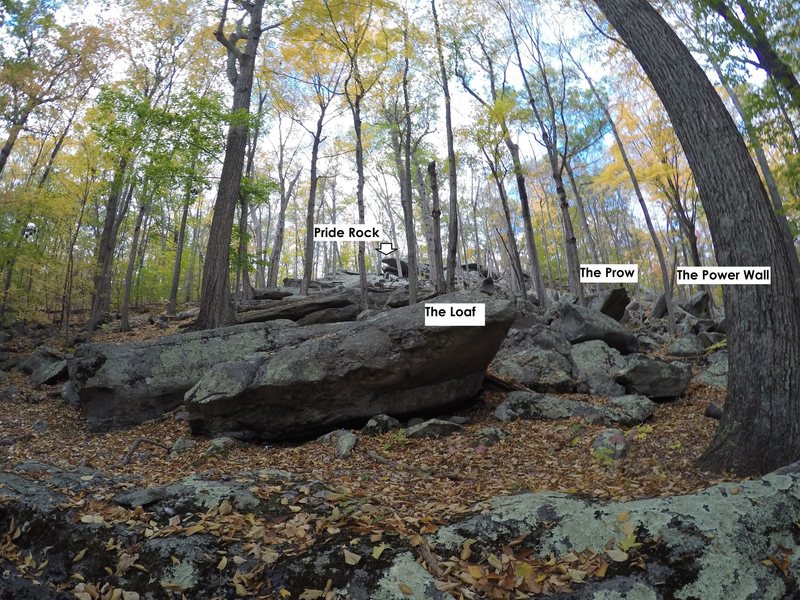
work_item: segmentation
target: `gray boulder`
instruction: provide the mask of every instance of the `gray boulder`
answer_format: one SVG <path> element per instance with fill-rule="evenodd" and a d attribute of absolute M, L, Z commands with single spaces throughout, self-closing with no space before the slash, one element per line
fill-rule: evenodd
<path fill-rule="evenodd" d="M 260 353 L 244 360 L 216 363 L 185 396 L 192 432 L 203 434 L 225 431 L 249 431 L 259 438 L 269 440 L 307 439 L 340 423 L 370 417 L 379 412 L 401 415 L 456 405 L 475 397 L 480 389 L 487 366 L 506 334 L 514 318 L 513 308 L 508 301 L 493 297 L 452 294 L 437 298 L 435 302 L 485 302 L 485 327 L 424 327 L 424 305 L 420 304 L 386 312 L 367 321 L 314 326 L 314 336 L 301 342 L 283 344 L 277 351 Z"/>
<path fill-rule="evenodd" d="M 707 348 L 723 341 L 726 337 L 724 334 L 710 331 L 708 332 L 702 332 L 697 335 L 699 339 L 703 345 L 704 348 Z"/>
<path fill-rule="evenodd" d="M 348 289 L 340 291 L 336 290 L 328 291 L 307 296 L 295 296 L 287 297 L 266 309 L 249 311 L 236 316 L 239 323 L 252 323 L 283 319 L 296 321 L 315 313 L 328 309 L 339 309 L 349 307 L 356 307 L 355 314 L 351 315 L 354 320 L 358 312 L 359 295 L 357 291 Z M 327 312 L 328 318 L 342 313 Z M 324 318 L 321 314 L 317 319 Z M 317 320 L 313 322 L 323 322 Z"/>
<path fill-rule="evenodd" d="M 508 333 L 496 355 L 497 360 L 527 350 L 540 350 L 553 351 L 567 358 L 570 358 L 571 345 L 558 330 L 535 320 L 531 318 L 527 318 L 515 321 Z"/>
<path fill-rule="evenodd" d="M 516 381 L 533 390 L 541 392 L 567 392 L 575 389 L 575 384 L 571 376 L 572 366 L 569 360 L 560 354 L 552 350 L 530 349 L 500 358 L 495 358 L 491 365 L 492 370 L 500 377 Z"/>
<path fill-rule="evenodd" d="M 360 312 L 359 304 L 350 304 L 346 306 L 335 308 L 327 308 L 313 312 L 297 320 L 298 325 L 306 325 L 326 323 L 344 322 L 356 320 L 356 318 Z"/>
<path fill-rule="evenodd" d="M 624 426 L 629 426 L 642 423 L 651 417 L 655 409 L 655 403 L 645 396 L 641 395 L 634 394 L 610 398 L 610 407 L 621 415 L 616 422 Z"/>
<path fill-rule="evenodd" d="M 186 392 L 193 386 L 216 364 L 247 357 L 259 352 L 273 351 L 312 334 L 310 329 L 301 329 L 289 321 L 273 321 L 269 323 L 261 323 L 173 335 L 147 341 L 128 344 L 83 344 L 67 362 L 70 379 L 65 399 L 77 405 L 82 411 L 92 432 L 135 425 L 159 417 L 180 405 Z"/>
<path fill-rule="evenodd" d="M 519 391 L 510 393 L 494 412 L 494 417 L 503 422 L 518 420 L 557 420 L 573 418 L 583 419 L 590 423 L 599 423 L 609 425 L 616 424 L 627 426 L 639 424 L 651 416 L 654 408 L 653 403 L 646 399 L 649 405 L 638 397 L 627 396 L 612 400 L 610 406 L 595 405 L 587 402 L 553 397 L 529 392 Z"/>
<path fill-rule="evenodd" d="M 474 446 L 486 446 L 484 447 L 492 446 L 511 436 L 511 433 L 502 428 L 489 426 L 490 427 L 485 427 L 478 431 L 477 438 Z"/>
<path fill-rule="evenodd" d="M 591 298 L 588 303 L 589 307 L 606 315 L 619 322 L 623 320 L 626 308 L 630 303 L 630 296 L 625 288 L 620 287 L 604 291 Z"/>
<path fill-rule="evenodd" d="M 623 431 L 615 428 L 601 430 L 594 439 L 591 446 L 593 454 L 604 460 L 614 460 L 622 458 L 627 454 L 629 447 L 629 443 Z"/>
<path fill-rule="evenodd" d="M 32 373 L 30 379 L 31 384 L 37 387 L 41 385 L 55 383 L 66 378 L 67 374 L 67 360 L 62 360 L 48 364 L 43 364 Z"/>
<path fill-rule="evenodd" d="M 725 389 L 727 388 L 728 372 L 728 357 L 727 350 L 724 350 L 715 352 L 708 357 L 709 365 L 695 377 L 695 381 L 714 387 Z"/>
<path fill-rule="evenodd" d="M 401 427 L 400 421 L 386 414 L 380 414 L 372 417 L 362 429 L 361 432 L 366 435 L 378 435 Z"/>
<path fill-rule="evenodd" d="M 680 303 L 681 308 L 696 317 L 703 319 L 710 318 L 710 304 L 711 298 L 708 291 L 703 290 L 691 296 L 687 301 Z"/>
<path fill-rule="evenodd" d="M 691 368 L 687 364 L 680 362 L 666 362 L 638 355 L 629 358 L 627 365 L 617 374 L 617 381 L 623 384 L 630 393 L 642 394 L 652 399 L 669 399 L 681 396 L 685 390 L 691 378 Z"/>
<path fill-rule="evenodd" d="M 572 373 L 577 385 L 577 391 L 600 396 L 617 396 L 625 393 L 625 388 L 614 380 L 614 376 L 624 365 L 624 359 L 618 351 L 608 346 L 605 342 L 598 340 L 593 340 L 573 345 L 572 350 Z"/>
<path fill-rule="evenodd" d="M 705 347 L 699 338 L 699 337 L 693 334 L 688 334 L 674 340 L 669 346 L 667 350 L 667 353 L 672 356 L 685 357 L 693 357 L 702 355 Z"/>
<path fill-rule="evenodd" d="M 759 479 L 723 483 L 693 494 L 622 502 L 603 502 L 563 493 L 539 492 L 493 499 L 488 508 L 464 521 L 441 528 L 429 541 L 439 555 L 458 554 L 467 539 L 475 540 L 471 547 L 473 554 L 482 555 L 523 536 L 537 557 L 560 556 L 592 550 L 605 555 L 612 566 L 604 578 L 584 580 L 569 597 L 583 600 L 614 599 L 701 598 L 705 600 L 779 600 L 797 597 L 796 581 L 800 576 L 800 565 L 794 558 L 797 546 L 792 533 L 800 516 L 800 466 L 796 463 Z M 639 547 L 628 547 L 621 555 L 618 551 L 631 534 Z M 764 557 L 772 556 L 787 569 L 782 571 Z M 644 569 L 636 565 L 638 556 L 646 557 Z"/>
<path fill-rule="evenodd" d="M 610 346 L 625 354 L 639 350 L 637 337 L 612 318 L 597 311 L 576 305 L 570 304 L 563 304 L 560 309 L 558 325 L 563 336 L 573 344 L 593 340 L 601 340 Z"/>
<path fill-rule="evenodd" d="M 406 437 L 414 439 L 419 438 L 432 438 L 445 437 L 459 432 L 463 430 L 463 426 L 453 422 L 439 419 L 430 419 L 417 425 L 410 427 L 406 430 Z"/>

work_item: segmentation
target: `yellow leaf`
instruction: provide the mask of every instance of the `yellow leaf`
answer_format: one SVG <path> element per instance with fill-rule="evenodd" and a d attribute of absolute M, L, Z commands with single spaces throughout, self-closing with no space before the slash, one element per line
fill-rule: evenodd
<path fill-rule="evenodd" d="M 462 545 L 462 550 L 460 556 L 461 560 L 467 560 L 472 556 L 471 546 L 478 540 L 470 538 L 464 541 Z"/>
<path fill-rule="evenodd" d="M 606 554 L 615 562 L 623 562 L 628 560 L 628 554 L 622 550 L 615 548 L 611 548 L 613 549 L 606 550 Z"/>
<path fill-rule="evenodd" d="M 470 576 L 475 579 L 478 580 L 485 577 L 486 573 L 483 567 L 476 565 L 470 565 L 467 570 Z"/>
<path fill-rule="evenodd" d="M 80 519 L 81 523 L 94 524 L 100 524 L 104 523 L 104 519 L 101 515 L 93 514 L 89 514 L 87 515 L 83 515 Z"/>
<path fill-rule="evenodd" d="M 201 522 L 190 527 L 185 530 L 185 534 L 188 536 L 198 533 L 204 529 L 204 526 Z"/>
<path fill-rule="evenodd" d="M 600 578 L 604 577 L 606 573 L 608 568 L 608 564 L 604 562 L 594 571 L 594 576 Z"/>
<path fill-rule="evenodd" d="M 358 564 L 361 559 L 361 556 L 350 551 L 345 548 L 343 550 L 345 562 L 349 565 L 354 565 Z"/>
<path fill-rule="evenodd" d="M 525 579 L 529 579 L 533 575 L 534 569 L 532 565 L 527 563 L 518 563 L 516 566 L 516 576 Z"/>
<path fill-rule="evenodd" d="M 81 561 L 84 557 L 87 551 L 87 548 L 84 548 L 78 552 L 73 559 L 73 562 L 77 562 Z"/>
<path fill-rule="evenodd" d="M 299 597 L 300 600 L 316 600 L 323 597 L 324 593 L 322 590 L 314 589 L 305 589 Z"/>
<path fill-rule="evenodd" d="M 247 595 L 247 591 L 245 587 L 240 583 L 236 583 L 238 584 L 235 584 L 235 589 L 237 596 L 241 597 L 245 597 Z"/>
<path fill-rule="evenodd" d="M 384 550 L 390 547 L 386 544 L 383 543 L 379 545 L 374 547 L 372 551 L 372 556 L 375 560 L 379 559 Z"/>
<path fill-rule="evenodd" d="M 226 568 L 228 560 L 226 556 L 223 556 L 219 562 L 217 566 L 217 570 L 222 571 Z"/>
<path fill-rule="evenodd" d="M 291 592 L 290 592 L 284 588 L 282 588 L 279 592 L 280 596 L 284 598 L 287 598 L 291 596 Z"/>
<path fill-rule="evenodd" d="M 122 600 L 139 600 L 140 598 L 139 593 L 134 591 L 122 591 Z"/>

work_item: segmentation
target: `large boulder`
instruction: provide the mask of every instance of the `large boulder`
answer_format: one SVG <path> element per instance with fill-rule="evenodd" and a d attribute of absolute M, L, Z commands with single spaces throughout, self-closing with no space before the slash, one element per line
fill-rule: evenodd
<path fill-rule="evenodd" d="M 597 405 L 582 401 L 561 398 L 523 391 L 511 392 L 494 412 L 495 418 L 505 422 L 519 420 L 560 420 L 572 418 L 579 418 L 591 423 L 597 423 L 609 425 L 615 424 L 629 426 L 642 423 L 652 415 L 655 405 L 649 399 L 639 396 L 623 396 L 612 400 L 607 406 Z"/>
<path fill-rule="evenodd" d="M 485 327 L 457 326 L 425 327 L 423 303 L 386 312 L 366 321 L 316 326 L 316 334 L 302 342 L 282 345 L 279 351 L 259 353 L 247 358 L 228 362 L 220 361 L 184 397 L 193 433 L 243 432 L 267 440 L 305 439 L 343 423 L 366 419 L 378 413 L 401 415 L 455 405 L 475 397 L 483 381 L 486 368 L 503 340 L 514 318 L 514 309 L 509 301 L 493 297 L 452 294 L 438 298 L 436 302 L 485 302 Z"/>
<path fill-rule="evenodd" d="M 135 425 L 160 416 L 180 405 L 186 392 L 215 364 L 277 349 L 289 342 L 304 338 L 299 327 L 288 321 L 273 321 L 212 330 L 178 334 L 147 341 L 127 344 L 85 344 L 79 347 L 68 361 L 69 383 L 67 396 L 81 409 L 92 432 Z M 311 334 L 307 327 L 301 329 L 307 335 Z"/>
<path fill-rule="evenodd" d="M 569 360 L 560 354 L 552 350 L 535 349 L 526 350 L 500 358 L 496 358 L 492 363 L 492 369 L 499 377 L 516 381 L 533 390 L 541 392 L 567 392 L 575 389 L 575 384 L 571 376 L 572 366 Z"/>
<path fill-rule="evenodd" d="M 624 354 L 635 352 L 639 349 L 637 337 L 610 317 L 598 311 L 572 304 L 563 304 L 560 309 L 558 325 L 563 336 L 573 344 L 593 340 L 601 340 Z"/>
<path fill-rule="evenodd" d="M 345 289 L 328 291 L 307 296 L 291 296 L 277 302 L 272 306 L 259 310 L 252 310 L 238 315 L 237 319 L 239 323 L 250 323 L 284 319 L 296 321 L 314 313 L 328 309 L 339 309 L 347 307 L 358 307 L 359 301 L 359 295 L 356 290 Z M 356 309 L 352 319 L 359 313 Z M 321 322 L 319 319 L 313 322 Z"/>
<path fill-rule="evenodd" d="M 708 366 L 699 373 L 694 379 L 695 381 L 714 387 L 725 389 L 727 388 L 728 373 L 729 367 L 727 350 L 722 350 L 709 355 Z"/>
<path fill-rule="evenodd" d="M 617 396 L 625 393 L 625 388 L 615 381 L 614 374 L 624 367 L 624 358 L 618 351 L 608 346 L 605 342 L 598 340 L 593 340 L 574 345 L 572 349 L 573 376 L 577 384 L 577 391 L 600 396 Z"/>
<path fill-rule="evenodd" d="M 620 287 L 604 291 L 591 298 L 588 303 L 589 307 L 602 313 L 610 317 L 619 322 L 623 320 L 626 308 L 630 303 L 630 296 L 625 288 Z"/>
<path fill-rule="evenodd" d="M 708 291 L 703 290 L 691 296 L 687 301 L 680 303 L 680 307 L 687 312 L 701 319 L 706 319 L 711 317 L 710 310 L 711 297 Z"/>
<path fill-rule="evenodd" d="M 627 364 L 617 375 L 617 380 L 623 384 L 630 393 L 642 394 L 652 399 L 671 399 L 681 396 L 685 390 L 691 378 L 691 368 L 683 362 L 667 362 L 638 355 L 629 358 Z"/>

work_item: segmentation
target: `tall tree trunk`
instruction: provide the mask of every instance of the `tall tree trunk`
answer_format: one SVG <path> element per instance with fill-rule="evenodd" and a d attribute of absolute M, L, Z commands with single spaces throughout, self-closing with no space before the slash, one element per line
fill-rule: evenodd
<path fill-rule="evenodd" d="M 238 117 L 228 128 L 225 153 L 209 236 L 201 288 L 200 310 L 197 321 L 199 328 L 213 328 L 234 323 L 236 317 L 230 294 L 230 243 L 235 210 L 239 197 L 248 137 L 248 127 L 244 119 Z M 245 35 L 239 27 L 236 32 L 226 35 L 223 30 L 226 18 L 227 0 L 215 37 L 226 48 L 228 55 L 228 78 L 233 87 L 232 113 L 249 114 L 256 55 L 262 31 L 262 13 L 265 0 L 257 0 L 242 4 L 250 15 Z M 236 43 L 241 36 L 247 39 L 243 48 L 238 47 Z"/>
<path fill-rule="evenodd" d="M 532 220 L 526 183 L 520 157 L 518 145 L 513 142 L 507 130 L 507 126 L 504 122 L 502 126 L 506 132 L 504 142 L 511 156 L 520 203 L 528 255 L 531 280 L 534 286 L 539 304 L 543 306 L 547 304 L 547 298 L 532 226 Z"/>
<path fill-rule="evenodd" d="M 186 184 L 184 201 L 181 213 L 181 217 L 176 244 L 176 252 L 174 265 L 167 311 L 167 315 L 174 315 L 176 310 L 178 292 L 182 259 L 188 215 L 192 196 L 196 193 L 193 189 L 190 181 Z"/>
<path fill-rule="evenodd" d="M 434 280 L 435 290 L 437 294 L 443 294 L 446 289 L 446 283 L 443 271 L 443 261 L 441 239 L 441 213 L 438 180 L 435 161 L 431 161 L 428 165 L 427 169 L 430 181 L 432 204 L 433 237 L 434 257 L 434 264 L 432 268 L 435 274 Z"/>
<path fill-rule="evenodd" d="M 527 297 L 520 258 L 516 240 L 512 218 L 509 206 L 507 193 L 495 158 L 490 156 L 484 147 L 482 150 L 498 190 L 507 226 L 508 242 L 508 250 L 512 266 L 518 281 L 523 299 L 527 299 Z M 540 296 L 539 301 L 544 304 L 544 298 Z"/>
<path fill-rule="evenodd" d="M 301 172 L 298 171 L 288 187 L 284 184 L 285 178 L 281 176 L 281 194 L 279 212 L 276 225 L 275 234 L 269 261 L 269 268 L 266 282 L 268 287 L 276 286 L 278 281 L 278 276 L 280 268 L 280 261 L 284 239 L 285 229 L 286 211 L 297 180 Z"/>
<path fill-rule="evenodd" d="M 737 112 L 748 134 L 749 139 L 763 176 L 788 250 L 795 281 L 800 282 L 800 262 L 792 233 L 787 220 L 782 198 L 762 145 L 755 130 L 752 125 L 737 94 L 725 77 L 720 66 L 716 61 L 712 60 L 711 62 L 717 76 L 720 80 Z"/>
<path fill-rule="evenodd" d="M 708 78 L 674 32 L 646 0 L 595 0 L 645 70 L 671 119 L 697 183 L 715 246 L 717 263 L 724 266 L 771 265 L 771 285 L 723 285 L 726 315 L 730 325 L 728 340 L 730 366 L 726 407 L 716 434 L 700 463 L 707 469 L 727 469 L 742 474 L 764 473 L 800 459 L 800 294 L 793 278 L 789 255 L 765 189 L 736 126 Z"/>
<path fill-rule="evenodd" d="M 431 281 L 434 285 L 436 276 L 434 265 L 435 260 L 434 255 L 433 227 L 431 211 L 427 188 L 421 166 L 418 162 L 415 162 L 415 175 L 418 192 L 418 196 L 423 222 L 423 230 L 425 238 L 426 247 L 428 262 L 429 274 Z"/>
<path fill-rule="evenodd" d="M 564 159 L 564 166 L 567 173 L 571 188 L 575 197 L 579 218 L 592 261 L 597 264 L 601 262 L 594 239 L 589 224 L 585 210 L 584 202 L 575 178 L 573 170 L 570 161 Z"/>
<path fill-rule="evenodd" d="M 128 165 L 127 157 L 121 157 L 118 163 L 109 193 L 103 227 L 98 248 L 94 279 L 94 293 L 91 313 L 87 327 L 88 331 L 92 332 L 108 311 L 110 298 L 111 271 L 116 243 L 117 221 L 119 204 L 123 191 L 124 181 Z"/>
<path fill-rule="evenodd" d="M 200 204 L 202 203 L 198 203 L 192 235 L 192 245 L 191 260 L 189 266 L 189 271 L 187 275 L 186 290 L 185 300 L 187 304 L 191 301 L 194 285 L 195 265 L 198 252 L 198 246 L 199 226 L 201 209 Z"/>
<path fill-rule="evenodd" d="M 437 54 L 442 82 L 442 86 L 445 102 L 445 117 L 448 163 L 449 199 L 448 244 L 447 267 L 447 291 L 453 291 L 455 287 L 456 256 L 458 245 L 458 223 L 456 215 L 458 211 L 457 196 L 457 167 L 455 154 L 451 112 L 451 100 L 448 81 L 448 76 L 443 53 L 443 44 L 438 17 L 435 4 L 435 0 L 431 0 L 431 5 L 434 24 Z"/>
<path fill-rule="evenodd" d="M 417 303 L 418 278 L 416 230 L 414 220 L 412 196 L 411 145 L 412 126 L 408 76 L 409 70 L 409 55 L 411 51 L 408 34 L 408 18 L 406 13 L 403 31 L 404 49 L 404 62 L 402 84 L 404 103 L 404 111 L 405 133 L 403 137 L 404 161 L 403 178 L 404 184 L 401 188 L 405 230 L 408 249 L 407 261 L 408 265 L 409 297 L 409 306 Z"/>
<path fill-rule="evenodd" d="M 120 310 L 120 331 L 130 331 L 129 316 L 129 312 L 132 284 L 135 266 L 138 255 L 139 242 L 142 225 L 147 209 L 147 203 L 143 200 L 140 206 L 136 221 L 124 282 L 124 288 Z"/>
<path fill-rule="evenodd" d="M 313 268 L 314 246 L 313 232 L 316 204 L 316 199 L 318 183 L 317 167 L 318 157 L 327 105 L 320 105 L 320 111 L 313 137 L 310 170 L 310 183 L 306 217 L 306 227 L 304 261 L 303 276 L 300 287 L 300 294 L 307 295 L 310 281 L 312 277 Z"/>
<path fill-rule="evenodd" d="M 362 130 L 361 107 L 362 95 L 360 90 L 350 103 L 356 141 L 355 151 L 357 178 L 357 184 L 356 191 L 358 216 L 360 225 L 365 222 L 365 207 L 364 190 L 365 184 Z M 361 310 L 368 310 L 368 302 L 366 268 L 365 243 L 359 240 L 357 262 L 359 274 L 360 304 Z"/>

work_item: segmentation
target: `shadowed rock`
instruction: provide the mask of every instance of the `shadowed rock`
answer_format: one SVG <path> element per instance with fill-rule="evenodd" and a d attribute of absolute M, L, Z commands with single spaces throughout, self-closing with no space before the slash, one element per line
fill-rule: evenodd
<path fill-rule="evenodd" d="M 424 304 L 399 309 L 381 314 L 367 321 L 318 326 L 315 336 L 302 342 L 283 346 L 279 351 L 256 354 L 249 358 L 215 365 L 185 396 L 193 433 L 206 434 L 227 431 L 249 432 L 262 439 L 273 440 L 305 439 L 349 421 L 365 419 L 382 412 L 399 415 L 446 407 L 474 398 L 480 389 L 486 368 L 506 334 L 514 318 L 513 308 L 508 301 L 485 296 L 477 298 L 461 293 L 440 297 L 436 302 L 486 302 L 486 323 L 484 327 L 424 327 Z"/>

